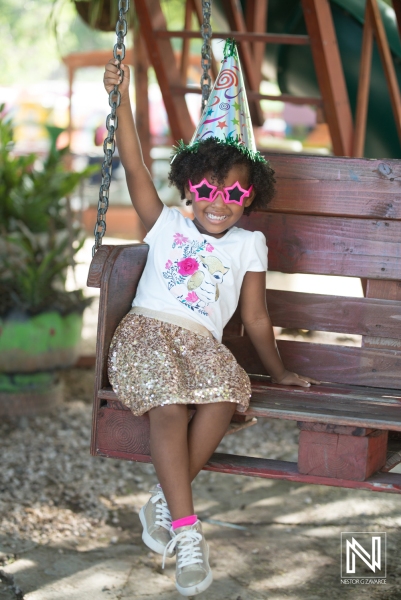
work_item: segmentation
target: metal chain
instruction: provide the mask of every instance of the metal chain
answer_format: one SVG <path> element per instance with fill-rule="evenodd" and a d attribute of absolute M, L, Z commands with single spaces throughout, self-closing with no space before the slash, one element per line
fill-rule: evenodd
<path fill-rule="evenodd" d="M 106 120 L 106 126 L 108 134 L 103 143 L 104 157 L 101 172 L 102 178 L 99 193 L 97 219 L 94 230 L 95 243 L 92 249 L 92 257 L 102 244 L 102 239 L 106 230 L 106 224 L 105 217 L 109 204 L 109 191 L 112 173 L 112 160 L 115 149 L 115 133 L 118 127 L 118 118 L 116 114 L 116 110 L 120 105 L 121 99 L 121 95 L 119 91 L 119 85 L 115 85 L 113 90 L 109 93 L 109 103 L 111 111 Z M 114 57 L 118 62 L 118 70 L 125 57 L 125 50 L 124 40 L 128 28 L 125 16 L 130 7 L 130 0 L 119 0 L 119 12 L 116 27 L 117 40 L 113 50 Z M 124 74 L 121 70 L 121 76 L 123 79 Z"/>
<path fill-rule="evenodd" d="M 203 43 L 201 51 L 201 66 L 203 71 L 200 82 L 202 92 L 201 111 L 203 113 L 210 94 L 211 82 L 210 72 L 211 64 L 211 47 L 210 42 L 212 34 L 212 28 L 210 22 L 212 1 L 202 0 L 202 4 L 203 22 L 201 28 L 201 34 L 203 39 Z"/>

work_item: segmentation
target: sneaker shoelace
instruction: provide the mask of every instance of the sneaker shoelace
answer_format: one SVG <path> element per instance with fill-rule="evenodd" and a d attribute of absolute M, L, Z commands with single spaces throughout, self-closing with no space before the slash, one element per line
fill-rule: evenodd
<path fill-rule="evenodd" d="M 178 543 L 179 543 L 177 555 L 177 564 L 178 568 L 199 563 L 199 564 L 203 563 L 202 554 L 199 545 L 202 538 L 201 534 L 192 530 L 184 530 L 171 539 L 169 543 L 166 546 L 164 551 L 162 568 L 164 568 L 165 558 L 168 551 L 173 551 Z"/>
<path fill-rule="evenodd" d="M 170 512 L 163 492 L 160 491 L 150 498 L 151 502 L 156 505 L 156 516 L 155 525 L 162 527 L 169 531 L 170 531 L 172 521 Z"/>

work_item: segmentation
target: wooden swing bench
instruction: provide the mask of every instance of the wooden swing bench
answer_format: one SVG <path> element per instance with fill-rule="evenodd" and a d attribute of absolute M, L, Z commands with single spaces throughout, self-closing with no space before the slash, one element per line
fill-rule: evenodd
<path fill-rule="evenodd" d="M 279 340 L 279 350 L 286 368 L 322 380 L 322 385 L 309 388 L 283 387 L 271 383 L 236 313 L 225 328 L 223 341 L 251 376 L 253 393 L 248 413 L 234 415 L 232 429 L 249 425 L 257 417 L 296 420 L 300 429 L 298 464 L 279 460 L 215 453 L 204 468 L 212 471 L 387 492 L 401 493 L 401 474 L 389 472 L 401 459 L 401 272 L 401 161 L 284 155 L 271 155 L 277 179 L 277 194 L 268 211 L 241 218 L 240 227 L 261 230 L 266 236 L 269 249 L 269 271 L 358 277 L 363 280 L 364 298 L 305 293 L 267 290 L 267 304 L 274 325 L 286 328 L 362 335 L 361 347 Z M 109 384 L 107 374 L 107 354 L 114 330 L 129 308 L 146 261 L 148 248 L 146 244 L 102 246 L 93 257 L 87 285 L 101 288 L 91 451 L 93 455 L 150 463 L 148 416 L 136 417 L 118 401 Z"/>

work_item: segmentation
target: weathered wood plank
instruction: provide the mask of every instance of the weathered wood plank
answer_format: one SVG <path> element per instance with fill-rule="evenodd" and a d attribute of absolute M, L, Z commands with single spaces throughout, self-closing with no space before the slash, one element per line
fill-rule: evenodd
<path fill-rule="evenodd" d="M 366 436 L 374 432 L 376 430 L 361 427 L 349 426 L 338 425 L 325 423 L 305 422 L 297 422 L 298 428 L 303 431 L 310 431 L 322 433 L 326 433 L 344 435 L 348 435 L 360 437 Z"/>
<path fill-rule="evenodd" d="M 394 301 L 363 298 L 352 298 L 337 296 L 331 296 L 274 290 L 266 290 L 266 298 L 269 312 L 273 325 L 286 328 L 297 328 L 321 331 L 328 331 L 361 335 L 378 336 L 395 340 L 401 339 L 401 302 Z M 382 284 L 387 282 L 378 282 Z"/>
<path fill-rule="evenodd" d="M 401 389 L 401 352 L 393 350 L 388 350 L 352 347 L 279 340 L 278 345 L 279 351 L 284 363 L 289 370 L 327 382 L 340 383 L 397 389 Z M 227 338 L 224 343 L 233 353 L 239 363 L 248 373 L 267 374 L 249 338 L 240 336 Z"/>
<path fill-rule="evenodd" d="M 107 259 L 109 255 L 113 249 L 113 246 L 106 245 L 102 245 L 96 252 L 92 259 L 89 269 L 87 281 L 87 286 L 89 287 L 100 288 L 103 269 Z"/>
<path fill-rule="evenodd" d="M 209 471 L 213 471 L 223 473 L 284 480 L 295 482 L 358 489 L 364 489 L 377 492 L 401 493 L 401 474 L 395 473 L 378 473 L 361 482 L 309 475 L 299 474 L 296 463 L 284 461 L 218 453 L 214 453 L 203 469 Z M 102 457 L 149 463 L 153 462 L 149 455 L 131 454 L 110 449 L 104 450 L 99 449 L 95 454 Z"/>
<path fill-rule="evenodd" d="M 401 219 L 401 161 L 394 160 L 356 159 L 333 157 L 300 156 L 265 153 L 266 158 L 270 160 L 277 181 L 275 197 L 268 207 L 268 212 L 283 212 L 287 213 L 343 216 L 361 218 Z"/>
<path fill-rule="evenodd" d="M 269 378 L 251 376 L 252 390 L 252 399 L 247 413 L 234 413 L 240 417 L 257 417 L 280 418 L 299 421 L 306 423 L 330 424 L 334 426 L 348 426 L 362 428 L 401 431 L 401 392 L 386 388 L 371 388 L 363 386 L 352 386 L 340 384 L 323 384 L 307 388 L 291 387 L 272 384 Z M 111 387 L 99 390 L 98 399 L 107 400 L 107 408 L 124 411 L 130 413 L 129 409 L 119 402 Z"/>
<path fill-rule="evenodd" d="M 367 299 L 376 298 L 394 300 L 401 304 L 401 281 L 380 281 L 368 279 L 366 282 L 365 291 L 365 295 Z M 372 348 L 401 349 L 401 342 L 396 335 L 392 335 L 388 336 L 380 332 L 380 327 L 375 333 L 364 335 L 362 339 L 362 346 L 368 348 Z M 382 320 L 381 316 L 377 323 L 381 324 Z"/>
<path fill-rule="evenodd" d="M 372 491 L 380 492 L 401 493 L 401 474 L 393 473 L 379 473 L 374 475 L 362 482 L 309 475 L 303 475 L 298 472 L 297 464 L 291 462 L 233 455 L 219 453 L 215 453 L 203 469 L 225 473 L 291 481 L 296 482 L 359 489 L 366 489 Z"/>
<path fill-rule="evenodd" d="M 352 276 L 376 279 L 401 279 L 401 222 L 359 219 L 344 219 L 336 217 L 326 217 L 260 213 L 261 212 L 240 218 L 240 226 L 246 229 L 263 231 L 268 241 L 269 253 L 269 270 L 291 273 L 308 273 Z"/>
<path fill-rule="evenodd" d="M 97 360 L 95 374 L 95 390 L 93 410 L 91 453 L 96 453 L 96 441 L 98 417 L 100 405 L 100 399 L 97 393 L 99 389 L 108 386 L 107 365 L 108 351 L 112 337 L 117 326 L 130 307 L 141 275 L 145 266 L 149 247 L 145 244 L 133 244 L 131 245 L 114 247 L 109 254 L 102 270 L 101 289 L 99 309 L 97 339 Z"/>

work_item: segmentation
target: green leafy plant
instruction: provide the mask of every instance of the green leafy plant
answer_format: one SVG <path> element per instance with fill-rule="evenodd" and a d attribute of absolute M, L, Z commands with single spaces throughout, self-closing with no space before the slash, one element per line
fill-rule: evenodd
<path fill-rule="evenodd" d="M 76 264 L 74 258 L 84 241 L 84 234 L 71 211 L 68 198 L 82 179 L 92 174 L 96 168 L 92 166 L 78 172 L 69 171 L 64 164 L 68 148 L 60 150 L 56 149 L 56 141 L 61 129 L 49 127 L 48 131 L 51 138 L 50 150 L 41 164 L 38 155 L 18 156 L 13 153 L 14 143 L 12 122 L 3 114 L 4 106 L 0 107 L 0 316 L 16 310 L 32 315 L 55 309 L 63 315 L 74 311 L 81 312 L 90 303 L 90 299 L 84 298 L 82 291 L 66 292 L 65 287 L 67 268 Z"/>

